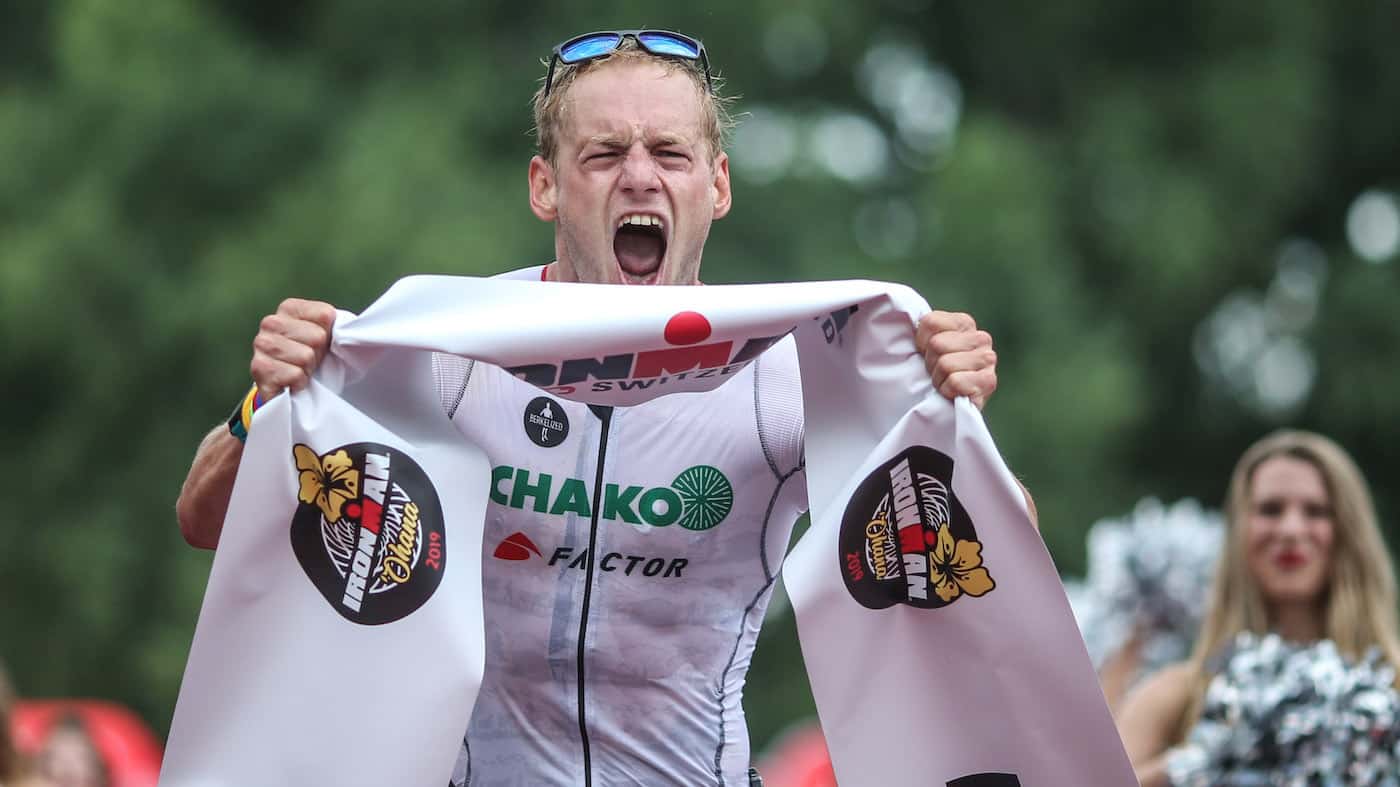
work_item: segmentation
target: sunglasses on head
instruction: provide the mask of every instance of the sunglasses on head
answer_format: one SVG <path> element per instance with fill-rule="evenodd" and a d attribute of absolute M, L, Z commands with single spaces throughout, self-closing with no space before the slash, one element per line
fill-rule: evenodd
<path fill-rule="evenodd" d="M 641 48 L 653 55 L 698 61 L 703 69 L 708 90 L 713 91 L 710 69 L 705 48 L 699 40 L 679 33 L 661 30 L 627 30 L 623 31 L 596 31 L 569 39 L 553 48 L 547 74 L 544 95 L 548 95 L 552 86 L 552 79 L 557 64 L 574 65 L 607 55 L 618 49 L 626 38 L 633 38 Z"/>

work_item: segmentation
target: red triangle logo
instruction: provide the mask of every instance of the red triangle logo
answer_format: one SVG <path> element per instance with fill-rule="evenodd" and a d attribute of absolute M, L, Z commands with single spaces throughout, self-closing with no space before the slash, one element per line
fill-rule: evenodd
<path fill-rule="evenodd" d="M 520 532 L 516 532 L 504 539 L 496 548 L 493 554 L 495 558 L 506 560 L 521 561 L 529 559 L 531 553 L 542 558 L 540 550 L 526 535 Z"/>

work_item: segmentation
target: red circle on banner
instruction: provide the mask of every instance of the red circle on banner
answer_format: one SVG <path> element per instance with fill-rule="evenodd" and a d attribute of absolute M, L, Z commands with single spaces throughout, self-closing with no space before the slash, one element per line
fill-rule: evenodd
<path fill-rule="evenodd" d="M 675 314 L 665 326 L 664 337 L 667 342 L 674 345 L 685 345 L 696 344 L 710 337 L 712 329 L 708 319 L 698 312 L 686 311 Z"/>
<path fill-rule="evenodd" d="M 358 521 L 361 515 L 362 511 L 360 504 L 356 502 L 351 502 L 346 505 L 344 509 L 344 514 L 347 519 Z"/>

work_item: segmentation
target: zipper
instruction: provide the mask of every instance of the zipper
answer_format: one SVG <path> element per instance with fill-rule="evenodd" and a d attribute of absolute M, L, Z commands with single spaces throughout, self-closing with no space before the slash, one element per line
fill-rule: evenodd
<path fill-rule="evenodd" d="M 585 654 L 587 626 L 594 575 L 598 520 L 601 508 L 605 460 L 613 407 L 589 404 L 589 409 L 600 419 L 601 427 L 588 544 L 585 563 L 585 581 L 581 608 L 577 647 L 578 718 L 583 757 L 585 787 L 592 787 L 591 752 L 585 712 Z"/>

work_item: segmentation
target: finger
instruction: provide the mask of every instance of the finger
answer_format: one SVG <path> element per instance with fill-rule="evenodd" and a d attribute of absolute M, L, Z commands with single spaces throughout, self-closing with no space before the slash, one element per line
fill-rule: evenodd
<path fill-rule="evenodd" d="M 301 390 L 309 381 L 309 373 L 302 367 L 279 360 L 262 353 L 256 353 L 250 365 L 250 371 L 263 401 L 269 400 L 285 390 Z"/>
<path fill-rule="evenodd" d="M 279 314 L 265 316 L 260 324 L 260 334 L 285 337 L 289 340 L 309 347 L 314 352 L 317 362 L 329 350 L 331 330 L 315 322 Z"/>
<path fill-rule="evenodd" d="M 264 401 L 269 400 L 285 389 L 299 390 L 307 384 L 320 359 L 313 348 L 277 334 L 268 332 L 261 332 L 254 338 L 254 356 L 250 366 L 250 371 Z"/>
<path fill-rule="evenodd" d="M 967 396 L 980 411 L 987 399 L 995 390 L 997 385 L 995 369 L 984 369 L 979 371 L 960 371 L 948 376 L 937 388 L 940 393 L 950 399 L 960 396 Z"/>
<path fill-rule="evenodd" d="M 953 353 L 936 356 L 931 354 L 925 357 L 926 364 L 936 388 L 953 375 L 962 372 L 978 372 L 988 369 L 995 371 L 996 354 L 989 346 L 966 352 Z"/>
<path fill-rule="evenodd" d="M 992 336 L 985 331 L 973 330 L 971 331 L 944 331 L 931 336 L 924 351 L 928 355 L 935 357 L 948 354 L 991 349 L 992 345 Z"/>
<path fill-rule="evenodd" d="M 328 303 L 294 298 L 287 298 L 279 305 L 278 313 L 295 319 L 307 321 L 317 324 L 329 333 L 333 326 L 336 315 L 335 307 Z"/>
<path fill-rule="evenodd" d="M 255 354 L 261 353 L 273 359 L 297 366 L 308 372 L 313 371 L 319 359 L 316 348 L 281 334 L 264 331 L 260 331 L 254 339 L 253 346 Z"/>
<path fill-rule="evenodd" d="M 930 337 L 936 334 L 946 331 L 976 331 L 976 323 L 970 315 L 962 312 L 948 312 L 935 310 L 925 314 L 918 320 L 916 332 L 916 344 L 922 352 L 926 347 Z"/>

